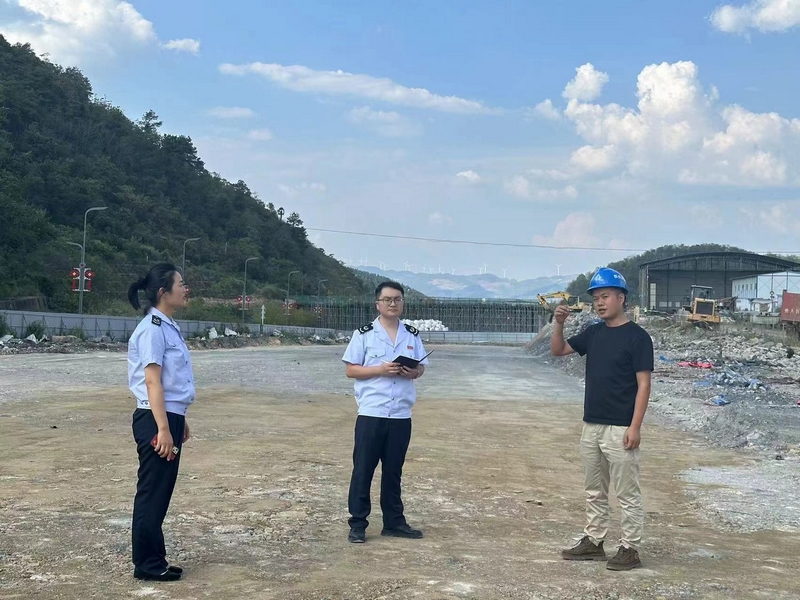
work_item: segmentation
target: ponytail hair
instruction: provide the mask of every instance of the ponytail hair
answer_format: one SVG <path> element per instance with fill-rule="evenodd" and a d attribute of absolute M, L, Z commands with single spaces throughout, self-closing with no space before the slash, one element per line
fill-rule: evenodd
<path fill-rule="evenodd" d="M 144 291 L 146 299 L 143 312 L 146 316 L 151 308 L 158 304 L 159 298 L 159 292 L 162 288 L 167 292 L 171 292 L 174 282 L 174 276 L 177 271 L 176 267 L 170 263 L 159 263 L 152 267 L 146 276 L 131 284 L 128 290 L 128 298 L 130 303 L 134 309 L 139 310 L 142 306 L 139 299 L 139 291 Z"/>

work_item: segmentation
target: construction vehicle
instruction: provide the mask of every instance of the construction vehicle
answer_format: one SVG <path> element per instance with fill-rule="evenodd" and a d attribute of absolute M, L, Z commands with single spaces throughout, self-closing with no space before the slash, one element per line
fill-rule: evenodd
<path fill-rule="evenodd" d="M 688 313 L 687 321 L 700 325 L 716 325 L 720 324 L 721 320 L 718 309 L 717 301 L 709 297 L 713 291 L 713 287 L 705 286 L 692 285 L 689 300 L 689 304 L 682 306 Z"/>
<path fill-rule="evenodd" d="M 573 296 L 563 291 L 546 294 L 537 294 L 537 298 L 541 306 L 550 313 L 548 322 L 552 322 L 555 310 L 558 305 L 565 305 L 570 312 L 582 312 L 590 310 L 590 304 L 580 301 L 577 296 Z M 548 301 L 552 299 L 557 299 L 561 301 L 557 304 Z"/>

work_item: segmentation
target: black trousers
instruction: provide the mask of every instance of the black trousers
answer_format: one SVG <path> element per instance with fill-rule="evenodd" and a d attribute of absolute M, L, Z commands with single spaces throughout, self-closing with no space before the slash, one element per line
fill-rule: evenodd
<path fill-rule="evenodd" d="M 132 430 L 137 446 L 139 462 L 137 491 L 135 496 L 132 521 L 132 559 L 136 569 L 145 573 L 162 574 L 168 567 L 162 527 L 170 502 L 178 474 L 181 452 L 171 462 L 158 456 L 151 444 L 152 439 L 157 435 L 158 427 L 150 409 L 137 409 L 133 415 Z M 166 412 L 174 445 L 181 449 L 186 417 L 174 413 Z"/>
<path fill-rule="evenodd" d="M 355 428 L 354 463 L 349 492 L 350 527 L 356 529 L 365 529 L 369 524 L 367 519 L 371 510 L 370 491 L 373 475 L 379 461 L 382 465 L 380 503 L 383 516 L 384 528 L 395 528 L 406 524 L 401 496 L 401 484 L 402 470 L 411 436 L 411 419 L 394 419 L 364 416 L 358 416 Z"/>

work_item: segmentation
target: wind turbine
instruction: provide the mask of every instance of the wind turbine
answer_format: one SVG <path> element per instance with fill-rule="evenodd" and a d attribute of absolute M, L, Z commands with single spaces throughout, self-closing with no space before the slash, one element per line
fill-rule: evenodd
<path fill-rule="evenodd" d="M 441 274 L 442 274 L 442 269 L 441 265 L 438 265 L 438 273 Z"/>
<path fill-rule="evenodd" d="M 502 268 L 503 275 L 503 279 L 507 278 L 506 277 L 506 268 Z"/>
<path fill-rule="evenodd" d="M 561 264 L 557 264 L 555 265 L 557 268 L 557 275 L 560 276 L 560 269 L 562 265 Z"/>
<path fill-rule="evenodd" d="M 407 261 L 405 264 L 404 262 L 404 271 L 410 271 L 410 265 Z"/>
<path fill-rule="evenodd" d="M 455 275 L 455 268 L 452 268 L 451 270 L 451 274 L 454 275 Z"/>
<path fill-rule="evenodd" d="M 488 270 L 488 266 L 485 262 L 483 265 L 483 274 L 487 274 Z"/>

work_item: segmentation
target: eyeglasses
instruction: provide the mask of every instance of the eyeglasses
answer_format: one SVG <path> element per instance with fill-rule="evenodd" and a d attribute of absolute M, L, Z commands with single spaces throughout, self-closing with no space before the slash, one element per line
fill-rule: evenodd
<path fill-rule="evenodd" d="M 402 298 L 381 298 L 377 300 L 377 301 L 385 305 L 389 305 L 394 304 L 400 305 L 404 303 L 404 299 Z"/>

